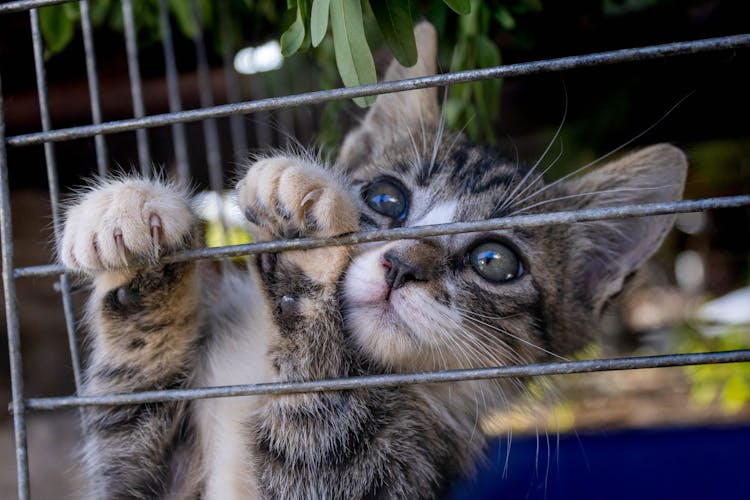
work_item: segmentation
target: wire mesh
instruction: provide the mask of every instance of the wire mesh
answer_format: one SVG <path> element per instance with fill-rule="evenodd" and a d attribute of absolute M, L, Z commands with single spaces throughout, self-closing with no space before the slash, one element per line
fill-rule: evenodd
<path fill-rule="evenodd" d="M 95 52 L 89 6 L 89 0 L 80 0 L 81 27 L 83 38 L 85 54 L 87 77 L 89 88 L 92 118 L 92 123 L 97 124 L 102 123 L 102 116 L 100 102 L 100 98 L 99 83 L 97 73 Z M 99 175 L 102 176 L 106 175 L 108 169 L 107 162 L 107 151 L 105 141 L 103 135 L 94 135 L 97 165 Z"/>
<path fill-rule="evenodd" d="M 107 134 L 215 118 L 310 105 L 344 99 L 479 81 L 489 79 L 528 76 L 544 73 L 557 72 L 628 62 L 638 62 L 678 56 L 742 48 L 750 45 L 750 33 L 695 41 L 674 43 L 604 52 L 580 56 L 575 56 L 473 70 L 345 88 L 341 88 L 216 106 L 204 109 L 196 109 L 137 118 L 112 121 L 102 124 L 65 128 L 52 131 L 17 135 L 5 138 L 9 146 L 24 146 L 89 137 L 99 134 Z"/>
<path fill-rule="evenodd" d="M 80 389 L 80 364 L 67 270 L 57 264 L 14 268 L 6 145 L 16 147 L 44 144 L 56 238 L 60 235 L 59 194 L 54 148 L 54 142 L 90 137 L 95 139 L 97 164 L 100 174 L 107 171 L 107 153 L 103 135 L 129 131 L 136 131 L 140 169 L 145 174 L 151 171 L 147 128 L 172 125 L 179 177 L 184 180 L 189 174 L 184 123 L 204 121 L 212 185 L 215 189 L 221 187 L 216 124 L 211 121 L 221 117 L 232 117 L 233 150 L 245 149 L 243 121 L 235 119 L 240 115 L 308 105 L 335 100 L 497 78 L 504 78 L 750 47 L 750 34 L 732 36 L 575 56 L 370 85 L 307 93 L 213 106 L 203 39 L 199 36 L 196 41 L 202 108 L 182 111 L 175 55 L 165 0 L 159 1 L 167 84 L 169 91 L 169 113 L 147 116 L 144 107 L 131 0 L 122 1 L 129 74 L 133 101 L 134 118 L 102 122 L 92 36 L 88 12 L 88 0 L 80 0 L 82 27 L 92 110 L 92 124 L 53 130 L 50 120 L 37 8 L 64 2 L 60 0 L 21 0 L 0 4 L 0 14 L 29 10 L 42 124 L 41 132 L 5 137 L 1 78 L 0 83 L 0 225 L 2 232 L 2 259 L 13 399 L 10 406 L 14 419 L 19 499 L 29 498 L 29 487 L 25 413 L 31 410 L 57 410 L 80 406 L 135 404 L 159 401 L 339 390 L 378 386 L 393 386 L 466 380 L 547 375 L 712 363 L 750 362 L 750 350 L 562 362 L 410 374 L 386 375 L 297 383 L 260 384 L 178 390 L 150 391 L 131 394 L 110 394 L 46 398 L 25 398 L 15 282 L 18 278 L 59 275 L 76 385 Z M 750 205 L 750 195 L 514 216 L 496 219 L 362 232 L 334 238 L 309 238 L 192 250 L 165 258 L 164 262 L 222 258 L 244 255 L 440 235 L 662 214 L 681 213 Z M 227 78 L 230 99 L 237 99 L 240 92 L 231 78 Z M 229 60 L 227 51 L 224 56 L 225 65 Z"/>

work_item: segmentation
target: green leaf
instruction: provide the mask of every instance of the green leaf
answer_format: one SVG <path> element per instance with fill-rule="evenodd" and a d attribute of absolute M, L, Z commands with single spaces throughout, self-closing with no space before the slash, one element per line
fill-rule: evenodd
<path fill-rule="evenodd" d="M 49 57 L 64 50 L 73 38 L 74 32 L 74 23 L 66 12 L 64 5 L 53 5 L 39 10 L 40 20 L 40 27 L 45 43 L 45 57 Z"/>
<path fill-rule="evenodd" d="M 331 0 L 331 23 L 337 67 L 344 83 L 347 87 L 376 83 L 375 67 L 371 52 L 365 37 L 361 6 L 359 0 Z M 353 99 L 361 107 L 370 106 L 375 100 L 375 95 Z"/>
<path fill-rule="evenodd" d="M 413 66 L 417 61 L 417 50 L 413 27 L 413 20 L 411 10 L 411 2 L 407 0 L 377 0 L 371 4 L 379 27 L 391 51 L 400 64 L 404 66 Z"/>
<path fill-rule="evenodd" d="M 78 22 L 80 19 L 80 6 L 75 4 L 70 3 L 62 4 L 65 13 L 69 19 L 74 23 Z"/>
<path fill-rule="evenodd" d="M 477 60 L 479 68 L 485 68 L 497 66 L 501 65 L 501 58 L 499 50 L 495 43 L 486 36 L 480 35 L 476 39 Z"/>
<path fill-rule="evenodd" d="M 471 5 L 470 0 L 444 0 L 444 3 L 457 13 L 461 15 L 468 15 L 471 11 Z"/>
<path fill-rule="evenodd" d="M 325 35 L 328 28 L 328 24 L 330 7 L 330 0 L 313 0 L 311 15 L 311 42 L 314 47 L 318 47 Z"/>
<path fill-rule="evenodd" d="M 111 4 L 111 0 L 100 0 L 89 3 L 89 12 L 91 21 L 94 26 L 98 26 L 102 24 L 108 15 Z"/>
<path fill-rule="evenodd" d="M 305 35 L 305 28 L 302 14 L 299 5 L 297 5 L 297 12 L 295 20 L 289 27 L 281 37 L 281 52 L 284 57 L 289 57 L 298 51 L 304 41 Z"/>
<path fill-rule="evenodd" d="M 173 15 L 182 34 L 191 39 L 195 38 L 198 32 L 196 21 L 190 0 L 169 0 L 169 9 Z"/>
<path fill-rule="evenodd" d="M 507 8 L 501 6 L 495 13 L 495 19 L 498 21 L 502 28 L 508 31 L 512 30 L 516 27 L 516 23 L 515 19 Z"/>

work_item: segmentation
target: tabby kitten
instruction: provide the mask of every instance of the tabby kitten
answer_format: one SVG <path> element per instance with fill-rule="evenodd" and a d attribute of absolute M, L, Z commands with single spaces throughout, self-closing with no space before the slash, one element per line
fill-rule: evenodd
<path fill-rule="evenodd" d="M 97 394 L 252 383 L 297 381 L 395 372 L 517 364 L 542 361 L 572 353 L 592 339 L 594 321 L 605 303 L 621 289 L 624 280 L 656 250 L 674 219 L 666 216 L 513 229 L 261 255 L 245 270 L 226 271 L 221 277 L 201 262 L 158 264 L 157 257 L 198 246 L 198 226 L 186 193 L 166 182 L 131 178 L 106 180 L 84 194 L 69 208 L 59 255 L 64 265 L 89 277 L 93 285 L 86 316 L 91 335 L 84 394 Z M 83 459 L 92 498 L 405 498 L 439 498 L 455 477 L 469 473 L 483 446 L 475 425 L 485 409 L 506 404 L 522 387 L 518 381 L 486 381 L 281 396 L 260 396 L 84 409 L 85 449 Z M 443 132 L 435 88 L 380 96 L 359 127 L 348 136 L 337 163 L 329 169 L 314 158 L 283 154 L 256 160 L 238 185 L 239 204 L 258 239 L 329 237 L 364 229 L 421 225 L 560 210 L 680 199 L 686 171 L 685 156 L 673 146 L 659 145 L 640 150 L 578 178 L 545 185 L 534 169 L 520 167 L 457 134 Z M 415 29 L 421 58 L 412 69 L 393 63 L 385 77 L 395 79 L 435 74 L 435 30 L 424 22 Z M 122 268 L 149 259 L 150 265 Z"/>

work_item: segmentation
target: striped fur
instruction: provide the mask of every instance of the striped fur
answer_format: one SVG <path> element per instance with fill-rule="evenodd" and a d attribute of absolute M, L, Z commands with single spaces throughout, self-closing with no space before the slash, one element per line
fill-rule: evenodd
<path fill-rule="evenodd" d="M 537 362 L 569 356 L 593 339 L 597 317 L 604 304 L 620 291 L 626 278 L 654 252 L 673 222 L 670 216 L 517 229 L 261 255 L 244 267 L 228 263 L 220 274 L 212 264 L 158 264 L 158 256 L 199 246 L 199 226 L 184 192 L 164 182 L 124 178 L 104 181 L 82 194 L 68 209 L 59 260 L 93 282 L 87 312 L 90 340 L 84 393 L 98 394 L 250 383 L 289 382 L 364 375 Z M 456 477 L 470 473 L 484 446 L 476 425 L 487 409 L 510 405 L 525 388 L 522 380 L 504 380 L 276 396 L 264 396 L 87 408 L 83 412 L 85 439 L 83 461 L 91 498 L 147 498 L 194 499 L 441 498 Z M 284 153 L 255 160 L 238 186 L 238 202 L 258 239 L 336 236 L 361 229 L 421 225 L 546 211 L 680 199 L 686 168 L 684 154 L 669 145 L 652 146 L 565 182 L 545 184 L 538 167 L 524 168 L 458 134 L 446 133 L 440 121 L 435 88 L 381 96 L 357 129 L 349 133 L 335 166 L 325 167 L 315 158 Z M 518 276 L 503 282 L 487 281 L 468 260 L 473 247 L 487 241 L 505 244 L 520 261 Z M 387 218 L 362 201 L 367 187 L 385 178 L 402 186 L 409 206 L 402 218 Z M 416 30 L 421 59 L 412 70 L 393 63 L 386 78 L 404 78 L 434 73 L 435 30 L 423 23 Z M 404 272 L 397 287 L 390 277 L 398 264 Z"/>

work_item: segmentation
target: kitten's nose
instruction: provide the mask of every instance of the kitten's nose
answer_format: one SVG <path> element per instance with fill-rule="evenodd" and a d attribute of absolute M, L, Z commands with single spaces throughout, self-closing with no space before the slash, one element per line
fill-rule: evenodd
<path fill-rule="evenodd" d="M 390 288 L 397 289 L 412 281 L 428 281 L 435 276 L 439 267 L 439 250 L 435 245 L 425 242 L 420 242 L 388 250 L 381 258 L 381 262 L 385 270 L 385 281 Z"/>

